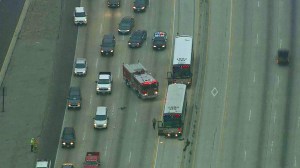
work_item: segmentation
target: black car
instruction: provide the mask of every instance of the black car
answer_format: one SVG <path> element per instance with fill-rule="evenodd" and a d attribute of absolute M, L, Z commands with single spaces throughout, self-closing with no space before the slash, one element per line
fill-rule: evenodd
<path fill-rule="evenodd" d="M 153 43 L 152 44 L 153 49 L 158 50 L 164 49 L 166 48 L 167 40 L 167 33 L 165 32 L 155 32 L 152 39 Z"/>
<path fill-rule="evenodd" d="M 128 46 L 131 48 L 136 48 L 141 47 L 144 41 L 146 40 L 147 36 L 147 31 L 145 30 L 138 30 L 134 31 L 130 37 L 129 41 L 128 42 Z"/>
<path fill-rule="evenodd" d="M 277 64 L 282 65 L 288 65 L 289 63 L 289 51 L 285 49 L 280 49 L 279 51 L 278 49 L 277 58 Z"/>
<path fill-rule="evenodd" d="M 120 0 L 107 0 L 107 3 L 108 7 L 112 8 L 116 8 L 120 7 Z"/>
<path fill-rule="evenodd" d="M 80 88 L 78 87 L 72 87 L 69 89 L 69 93 L 68 97 L 67 102 L 68 109 L 73 108 L 81 108 L 81 95 Z"/>
<path fill-rule="evenodd" d="M 105 55 L 114 55 L 115 40 L 115 36 L 111 34 L 107 34 L 109 35 L 104 35 L 104 37 L 103 37 L 100 51 L 102 56 Z"/>
<path fill-rule="evenodd" d="M 146 9 L 149 3 L 149 0 L 135 0 L 134 3 L 133 8 L 134 12 L 144 12 Z"/>
<path fill-rule="evenodd" d="M 123 18 L 122 19 L 120 23 L 119 22 L 119 26 L 118 30 L 119 34 L 130 34 L 131 30 L 133 29 L 134 25 L 135 22 L 133 17 L 127 16 Z"/>
<path fill-rule="evenodd" d="M 76 138 L 75 131 L 73 127 L 64 127 L 61 139 L 62 147 L 63 148 L 74 148 L 75 146 Z"/>

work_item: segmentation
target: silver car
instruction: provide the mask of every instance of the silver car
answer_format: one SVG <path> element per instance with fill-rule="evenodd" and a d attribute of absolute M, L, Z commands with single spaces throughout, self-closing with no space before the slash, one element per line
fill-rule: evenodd
<path fill-rule="evenodd" d="M 94 128 L 96 129 L 107 128 L 108 124 L 107 108 L 107 107 L 102 106 L 98 106 L 96 112 L 94 119 Z"/>
<path fill-rule="evenodd" d="M 86 25 L 87 23 L 87 15 L 85 11 L 84 7 L 75 7 L 74 14 L 74 24 L 76 25 L 80 24 L 81 25 Z"/>
<path fill-rule="evenodd" d="M 84 58 L 78 58 L 75 60 L 74 69 L 74 75 L 77 76 L 85 76 L 87 73 L 87 68 L 88 68 L 86 59 Z"/>

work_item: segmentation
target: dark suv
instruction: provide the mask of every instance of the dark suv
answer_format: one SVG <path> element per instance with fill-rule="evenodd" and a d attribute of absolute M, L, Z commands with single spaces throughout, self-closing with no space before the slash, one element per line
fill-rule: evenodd
<path fill-rule="evenodd" d="M 62 147 L 63 148 L 74 148 L 75 146 L 76 137 L 75 135 L 75 131 L 73 127 L 64 127 L 61 139 Z"/>
<path fill-rule="evenodd" d="M 115 36 L 111 34 L 107 35 L 103 35 L 105 36 L 103 37 L 100 51 L 102 56 L 105 55 L 114 55 L 115 40 Z"/>
<path fill-rule="evenodd" d="M 120 7 L 120 0 L 107 0 L 107 3 L 108 7 L 112 8 L 116 8 Z"/>
<path fill-rule="evenodd" d="M 149 2 L 149 0 L 135 0 L 134 3 L 133 8 L 134 12 L 144 12 L 145 11 L 147 6 L 148 6 Z"/>
<path fill-rule="evenodd" d="M 118 30 L 119 34 L 130 34 L 132 29 L 133 29 L 134 25 L 135 22 L 133 17 L 127 16 L 123 18 L 122 19 L 120 23 L 119 22 L 119 26 Z"/>
<path fill-rule="evenodd" d="M 282 65 L 288 65 L 289 63 L 289 51 L 285 49 L 280 49 L 279 51 L 278 49 L 277 58 L 277 64 Z"/>
<path fill-rule="evenodd" d="M 68 97 L 67 102 L 68 109 L 73 108 L 81 108 L 81 97 L 80 88 L 78 87 L 72 87 L 69 89 L 69 93 Z"/>

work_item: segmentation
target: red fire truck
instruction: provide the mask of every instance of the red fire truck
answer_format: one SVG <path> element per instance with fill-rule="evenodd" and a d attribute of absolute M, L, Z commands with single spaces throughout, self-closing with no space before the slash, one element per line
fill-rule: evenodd
<path fill-rule="evenodd" d="M 143 99 L 154 98 L 158 96 L 158 88 L 159 84 L 157 80 L 149 73 L 141 63 L 136 63 L 138 64 L 123 64 L 123 78 L 127 86 L 130 87 L 137 93 L 138 97 L 142 98 Z"/>

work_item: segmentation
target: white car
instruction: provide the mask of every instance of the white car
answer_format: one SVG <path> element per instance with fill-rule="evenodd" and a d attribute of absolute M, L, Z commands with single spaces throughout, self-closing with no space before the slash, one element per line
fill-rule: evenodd
<path fill-rule="evenodd" d="M 108 124 L 108 118 L 107 111 L 107 107 L 102 106 L 98 106 L 96 112 L 94 119 L 93 117 L 94 121 L 94 128 L 96 129 L 103 128 L 107 128 Z"/>
<path fill-rule="evenodd" d="M 85 76 L 87 73 L 87 68 L 88 68 L 87 64 L 87 60 L 84 58 L 76 58 L 74 66 L 74 75 L 77 76 Z"/>
<path fill-rule="evenodd" d="M 74 16 L 74 23 L 75 25 L 82 24 L 87 24 L 87 15 L 85 11 L 84 7 L 75 7 Z"/>

